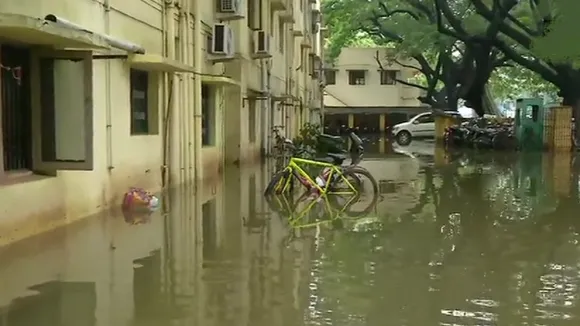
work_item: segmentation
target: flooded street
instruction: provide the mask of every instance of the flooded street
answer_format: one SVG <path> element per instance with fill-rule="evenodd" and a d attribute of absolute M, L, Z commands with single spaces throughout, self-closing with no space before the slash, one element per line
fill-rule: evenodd
<path fill-rule="evenodd" d="M 228 169 L 221 183 L 203 188 L 203 193 L 194 197 L 192 189 L 178 189 L 161 199 L 166 208 L 141 221 L 119 214 L 87 219 L 69 227 L 0 249 L 0 326 L 129 325 L 269 326 L 336 325 L 408 326 L 449 325 L 580 325 L 580 202 L 574 162 L 580 159 L 567 155 L 442 153 L 428 143 L 417 142 L 395 150 L 383 142 L 373 143 L 362 164 L 379 180 L 381 198 L 363 217 L 346 219 L 342 224 L 324 223 L 294 230 L 288 221 L 289 212 L 273 211 L 273 205 L 263 200 L 262 192 L 271 172 L 265 167 Z"/>

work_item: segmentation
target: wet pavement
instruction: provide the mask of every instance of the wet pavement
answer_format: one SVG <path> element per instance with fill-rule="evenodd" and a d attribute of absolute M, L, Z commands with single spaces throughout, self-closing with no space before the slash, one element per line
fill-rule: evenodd
<path fill-rule="evenodd" d="M 179 189 L 162 198 L 165 207 L 145 220 L 119 215 L 91 218 L 61 230 L 0 249 L 0 326 L 121 325 L 237 325 L 370 325 L 374 326 L 479 325 L 580 325 L 580 204 L 575 156 L 565 155 L 445 153 L 424 142 L 414 142 L 411 146 L 394 149 L 383 141 L 371 141 L 364 163 L 380 182 L 381 198 L 363 217 L 345 219 L 343 224 L 323 223 L 299 229 L 291 228 L 287 212 L 271 210 L 272 205 L 263 200 L 261 193 L 270 172 L 267 168 L 229 169 L 221 184 L 206 187 L 196 196 L 191 189 Z"/>

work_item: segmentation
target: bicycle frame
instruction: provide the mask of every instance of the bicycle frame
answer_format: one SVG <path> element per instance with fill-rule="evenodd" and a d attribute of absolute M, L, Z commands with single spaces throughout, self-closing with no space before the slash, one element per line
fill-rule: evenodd
<path fill-rule="evenodd" d="M 296 177 L 301 184 L 306 188 L 309 189 L 313 187 L 317 189 L 321 195 L 328 194 L 357 194 L 358 192 L 354 186 L 345 178 L 339 168 L 334 164 L 293 157 L 285 169 L 289 174 L 282 189 L 282 193 L 285 193 L 289 188 L 292 176 Z M 326 178 L 324 187 L 319 186 L 317 182 L 312 179 L 312 177 L 298 164 L 303 164 L 331 169 Z M 329 191 L 330 181 L 337 175 L 345 181 L 351 191 L 343 192 L 337 192 Z"/>

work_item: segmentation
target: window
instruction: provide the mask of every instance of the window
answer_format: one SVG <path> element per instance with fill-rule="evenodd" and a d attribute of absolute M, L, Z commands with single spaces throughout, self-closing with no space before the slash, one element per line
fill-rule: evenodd
<path fill-rule="evenodd" d="M 353 70 L 349 71 L 349 85 L 365 85 L 365 71 L 363 70 Z"/>
<path fill-rule="evenodd" d="M 0 49 L 0 102 L 0 155 L 4 154 L 0 161 L 0 179 L 5 171 L 32 170 L 33 166 L 32 157 L 32 146 L 33 132 L 31 122 L 31 112 L 30 99 L 31 95 L 30 84 L 30 71 L 31 55 L 29 49 L 12 47 L 4 43 Z M 50 84 L 53 80 L 51 75 Z"/>
<path fill-rule="evenodd" d="M 40 149 L 39 157 L 33 155 L 33 166 L 36 171 L 50 172 L 58 169 L 81 170 L 93 170 L 93 145 L 92 60 L 91 52 L 77 51 L 49 51 L 38 54 L 35 58 L 37 76 L 33 77 L 37 81 L 33 84 L 32 93 L 40 96 L 39 101 L 34 101 L 32 106 L 33 116 L 37 115 L 40 119 L 33 119 L 32 127 L 33 133 L 33 141 Z"/>
<path fill-rule="evenodd" d="M 427 123 L 432 123 L 434 122 L 434 118 L 432 114 L 428 114 L 421 116 L 417 117 L 417 118 L 415 121 L 420 124 Z"/>
<path fill-rule="evenodd" d="M 215 99 L 214 94 L 208 85 L 202 85 L 202 146 L 211 146 L 215 145 Z"/>
<path fill-rule="evenodd" d="M 537 122 L 538 121 L 539 113 L 539 106 L 537 105 L 528 105 L 526 108 L 527 117 L 528 119 L 532 119 L 533 122 Z"/>
<path fill-rule="evenodd" d="M 279 36 L 278 39 L 279 43 L 278 45 L 280 53 L 284 53 L 285 35 L 285 25 L 283 21 L 279 20 L 278 29 Z"/>
<path fill-rule="evenodd" d="M 251 100 L 249 101 L 248 110 L 248 122 L 249 142 L 253 144 L 256 140 L 256 102 L 255 100 Z"/>
<path fill-rule="evenodd" d="M 336 83 L 336 71 L 334 70 L 326 69 L 328 70 L 324 70 L 325 78 L 325 84 L 328 85 L 335 85 Z"/>
<path fill-rule="evenodd" d="M 137 135 L 148 134 L 149 132 L 148 96 L 149 86 L 149 72 L 131 69 L 130 74 L 130 85 L 131 113 L 131 135 Z"/>
<path fill-rule="evenodd" d="M 255 21 L 256 13 L 254 0 L 247 0 L 247 26 L 251 29 L 255 29 L 256 27 Z"/>
<path fill-rule="evenodd" d="M 395 70 L 381 70 L 380 73 L 380 84 L 383 85 L 395 85 L 396 83 L 396 79 L 397 71 Z"/>

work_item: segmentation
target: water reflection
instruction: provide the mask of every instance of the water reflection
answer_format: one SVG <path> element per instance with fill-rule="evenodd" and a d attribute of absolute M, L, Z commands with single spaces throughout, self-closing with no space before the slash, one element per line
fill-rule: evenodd
<path fill-rule="evenodd" d="M 570 155 L 479 155 L 464 152 L 440 153 L 427 143 L 404 149 L 394 148 L 390 152 L 370 154 L 363 163 L 380 181 L 381 199 L 364 214 L 354 217 L 340 211 L 340 202 L 318 202 L 305 215 L 311 224 L 298 229 L 291 221 L 310 203 L 267 203 L 260 193 L 271 172 L 266 168 L 227 170 L 223 182 L 196 190 L 189 188 L 178 189 L 162 197 L 164 209 L 152 214 L 144 224 L 126 223 L 122 214 L 87 220 L 71 227 L 2 250 L 0 256 L 0 325 L 218 325 L 397 325 L 576 325 L 580 320 L 579 292 L 580 270 L 580 223 L 576 217 L 579 207 L 577 161 Z M 324 222 L 337 213 L 342 224 Z"/>

